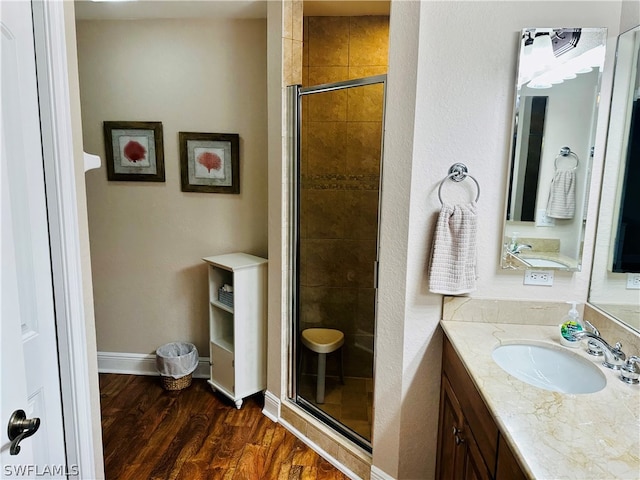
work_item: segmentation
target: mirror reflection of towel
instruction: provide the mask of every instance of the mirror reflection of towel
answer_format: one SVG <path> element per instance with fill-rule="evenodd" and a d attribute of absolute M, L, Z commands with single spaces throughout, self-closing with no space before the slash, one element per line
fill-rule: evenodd
<path fill-rule="evenodd" d="M 576 194 L 575 190 L 576 176 L 574 170 L 559 170 L 555 172 L 550 188 L 546 214 L 547 217 L 558 219 L 573 219 L 576 205 Z"/>
<path fill-rule="evenodd" d="M 431 262 L 429 272 L 429 290 L 433 293 L 457 295 L 473 292 L 476 288 L 476 253 L 477 209 L 475 202 L 459 205 L 443 205 L 438 218 L 434 236 Z"/>

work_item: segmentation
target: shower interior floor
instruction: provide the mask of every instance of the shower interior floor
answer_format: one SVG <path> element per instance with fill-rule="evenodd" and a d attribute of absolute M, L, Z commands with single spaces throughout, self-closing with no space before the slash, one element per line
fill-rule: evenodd
<path fill-rule="evenodd" d="M 316 384 L 316 375 L 303 374 L 299 386 L 299 394 L 304 398 L 335 419 L 368 440 L 371 440 L 373 400 L 373 378 L 344 377 L 344 386 L 337 377 L 327 376 L 325 380 L 325 401 L 322 405 L 315 402 Z"/>

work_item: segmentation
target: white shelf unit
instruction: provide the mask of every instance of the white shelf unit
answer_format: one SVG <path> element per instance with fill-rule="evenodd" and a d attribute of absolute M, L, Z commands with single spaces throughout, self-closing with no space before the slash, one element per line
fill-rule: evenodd
<path fill-rule="evenodd" d="M 267 259 L 243 253 L 232 253 L 202 258 L 208 265 L 210 328 L 210 359 L 211 363 L 209 383 L 214 391 L 220 392 L 235 402 L 237 408 L 240 409 L 244 398 L 266 388 L 266 359 Z M 233 285 L 233 308 L 218 300 L 218 289 L 225 284 Z"/>

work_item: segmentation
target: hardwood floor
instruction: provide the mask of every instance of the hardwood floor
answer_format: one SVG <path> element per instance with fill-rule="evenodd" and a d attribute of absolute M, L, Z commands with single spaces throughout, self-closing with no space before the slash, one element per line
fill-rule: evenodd
<path fill-rule="evenodd" d="M 176 479 L 181 480 L 252 480 L 257 479 L 298 480 L 342 480 L 348 478 L 280 425 L 273 422 L 262 414 L 262 400 L 260 395 L 248 397 L 240 410 L 223 397 L 213 393 L 205 380 L 195 379 L 190 387 L 179 392 L 169 392 L 163 389 L 157 377 L 108 374 L 100 374 L 101 407 L 106 480 Z"/>

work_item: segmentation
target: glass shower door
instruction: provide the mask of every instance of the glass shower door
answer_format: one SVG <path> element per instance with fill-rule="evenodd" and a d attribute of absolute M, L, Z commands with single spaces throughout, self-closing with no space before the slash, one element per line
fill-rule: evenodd
<path fill-rule="evenodd" d="M 378 243 L 378 227 L 383 129 L 385 75 L 320 86 L 296 89 L 297 121 L 295 125 L 297 135 L 296 152 L 293 249 L 295 253 L 295 281 L 292 287 L 294 308 L 292 336 L 295 355 L 293 366 L 293 397 L 298 404 L 364 447 L 370 448 L 373 411 L 373 389 Z"/>

